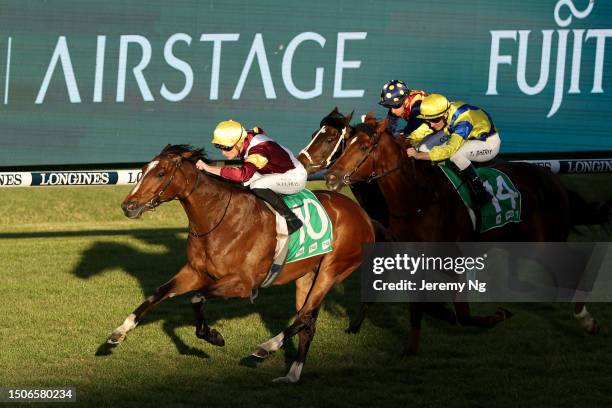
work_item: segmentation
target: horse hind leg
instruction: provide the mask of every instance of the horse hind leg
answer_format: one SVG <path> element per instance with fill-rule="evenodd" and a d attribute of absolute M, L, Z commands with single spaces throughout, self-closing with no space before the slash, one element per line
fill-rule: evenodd
<path fill-rule="evenodd" d="M 313 270 L 296 280 L 296 301 L 295 305 L 297 313 L 301 310 L 305 303 L 309 293 L 313 285 L 316 275 L 314 268 Z M 281 348 L 285 339 L 285 331 L 283 331 L 262 344 L 258 345 L 257 349 L 253 352 L 251 356 L 260 360 L 263 360 L 267 358 L 273 353 Z"/>
<path fill-rule="evenodd" d="M 279 383 L 297 383 L 300 378 L 302 369 L 304 365 L 310 345 L 316 331 L 316 322 L 320 308 L 313 310 L 313 311 L 308 323 L 302 330 L 298 332 L 299 338 L 298 355 L 285 376 L 276 378 L 272 382 Z"/>

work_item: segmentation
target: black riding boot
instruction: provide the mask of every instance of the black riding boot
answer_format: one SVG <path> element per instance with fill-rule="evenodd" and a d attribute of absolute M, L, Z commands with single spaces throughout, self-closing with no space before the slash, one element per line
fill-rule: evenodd
<path fill-rule="evenodd" d="M 251 190 L 256 196 L 270 204 L 278 213 L 286 219 L 288 232 L 289 235 L 298 230 L 303 224 L 301 220 L 293 213 L 285 203 L 281 196 L 270 189 L 265 189 L 257 188 Z"/>
<path fill-rule="evenodd" d="M 491 201 L 492 197 L 488 190 L 484 186 L 476 170 L 472 164 L 462 171 L 462 172 L 472 193 L 475 200 L 476 205 L 481 208 L 486 204 Z"/>

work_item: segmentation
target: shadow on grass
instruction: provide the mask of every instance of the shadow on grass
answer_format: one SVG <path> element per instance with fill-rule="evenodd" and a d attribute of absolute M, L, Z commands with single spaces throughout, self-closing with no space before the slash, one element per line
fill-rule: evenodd
<path fill-rule="evenodd" d="M 83 236 L 130 236 L 145 244 L 157 247 L 154 253 L 143 251 L 130 244 L 101 240 L 95 242 L 81 254 L 81 260 L 73 271 L 74 275 L 85 280 L 114 269 L 120 269 L 137 281 L 142 291 L 143 299 L 152 294 L 160 286 L 172 277 L 185 264 L 187 241 L 182 234 L 184 229 L 145 229 L 121 231 L 84 231 Z M 295 316 L 295 297 L 293 284 L 261 290 L 253 306 L 248 300 L 232 299 L 225 301 L 215 299 L 206 303 L 205 312 L 208 324 L 212 327 L 220 320 L 239 318 L 257 314 L 270 334 L 274 335 L 283 330 L 288 322 Z M 178 307 L 176 301 L 165 301 L 154 307 L 143 319 L 140 325 L 162 322 L 163 331 L 172 340 L 179 354 L 192 355 L 201 358 L 209 358 L 205 351 L 188 346 L 177 334 L 177 328 L 194 325 L 191 307 L 182 296 L 183 301 Z M 355 275 L 344 282 L 341 288 L 334 288 L 325 299 L 324 307 L 333 315 L 346 318 L 347 311 L 356 311 L 359 306 L 360 289 L 358 275 L 359 271 L 355 271 Z M 374 310 L 369 321 L 377 327 L 383 328 L 393 336 L 404 337 L 405 331 L 398 319 L 400 315 L 397 305 L 378 304 L 374 306 Z M 285 364 L 288 368 L 297 352 L 293 342 L 287 342 L 284 347 Z M 69 231 L 56 233 L 27 233 L 32 237 L 75 236 L 79 233 Z M 114 347 L 103 342 L 96 352 L 96 356 L 107 356 L 113 353 Z M 240 361 L 243 366 L 254 368 L 260 364 L 256 361 L 246 357 Z M 134 309 L 126 310 L 125 316 L 118 316 L 114 327 L 109 327 L 109 331 L 121 322 Z M 350 336 L 338 331 L 337 336 Z M 404 312 L 407 313 L 407 308 L 399 306 Z M 201 343 L 207 347 L 208 343 Z M 134 303 L 133 308 L 139 305 Z"/>

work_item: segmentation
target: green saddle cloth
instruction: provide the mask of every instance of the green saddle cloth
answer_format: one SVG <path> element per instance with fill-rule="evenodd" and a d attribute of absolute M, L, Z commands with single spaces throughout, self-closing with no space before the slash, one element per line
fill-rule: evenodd
<path fill-rule="evenodd" d="M 302 227 L 290 236 L 288 254 L 286 259 L 286 263 L 293 262 L 332 251 L 332 224 L 323 206 L 315 195 L 309 189 L 305 189 L 296 194 L 284 196 L 283 199 L 287 205 L 303 223 Z"/>
<path fill-rule="evenodd" d="M 480 209 L 481 217 L 481 228 L 480 232 L 485 232 L 495 228 L 501 227 L 509 223 L 521 221 L 521 194 L 506 174 L 494 168 L 488 167 L 481 167 L 476 169 L 485 187 L 494 198 Z M 467 207 L 474 210 L 474 202 L 469 187 L 454 167 L 442 162 L 439 166 L 458 192 Z"/>

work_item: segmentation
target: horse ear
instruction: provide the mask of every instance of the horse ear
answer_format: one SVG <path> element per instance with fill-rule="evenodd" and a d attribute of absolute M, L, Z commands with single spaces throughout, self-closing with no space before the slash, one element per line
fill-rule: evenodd
<path fill-rule="evenodd" d="M 335 106 L 331 113 L 339 113 L 338 107 L 336 106 Z"/>
<path fill-rule="evenodd" d="M 351 123 L 349 122 L 351 121 L 355 111 L 353 110 L 350 114 L 345 117 L 347 123 Z"/>
<path fill-rule="evenodd" d="M 377 123 L 376 126 L 376 133 L 379 134 L 383 133 L 387 128 L 389 123 L 389 118 L 387 117 L 382 121 Z"/>
<path fill-rule="evenodd" d="M 161 152 L 162 154 L 166 152 L 167 150 L 171 148 L 172 145 L 171 144 L 167 144 L 162 150 Z"/>
<path fill-rule="evenodd" d="M 192 151 L 186 151 L 181 154 L 181 156 L 183 159 L 187 159 L 191 157 L 192 157 L 193 153 Z"/>
<path fill-rule="evenodd" d="M 365 123 L 371 126 L 376 126 L 376 121 L 375 114 L 372 112 L 368 112 L 365 116 L 363 123 Z"/>

